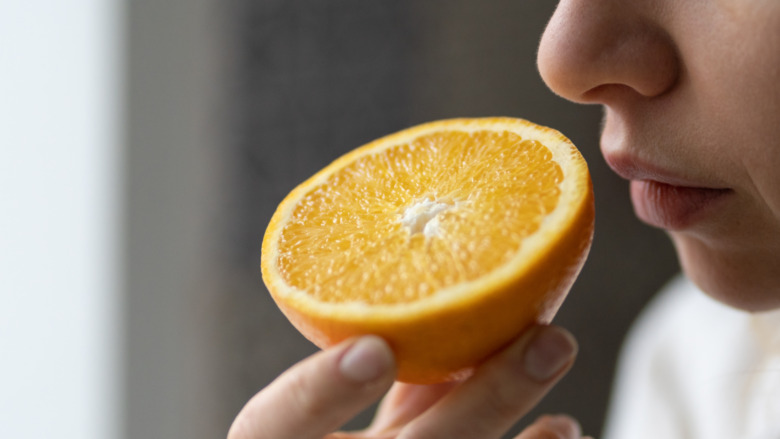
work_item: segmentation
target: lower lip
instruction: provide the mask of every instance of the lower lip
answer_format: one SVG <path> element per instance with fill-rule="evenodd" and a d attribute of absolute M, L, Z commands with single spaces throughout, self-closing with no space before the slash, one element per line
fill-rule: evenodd
<path fill-rule="evenodd" d="M 705 218 L 709 212 L 731 192 L 729 189 L 718 189 L 675 186 L 650 180 L 631 180 L 631 197 L 637 216 L 643 221 L 653 226 L 670 230 L 678 230 L 686 228 Z"/>

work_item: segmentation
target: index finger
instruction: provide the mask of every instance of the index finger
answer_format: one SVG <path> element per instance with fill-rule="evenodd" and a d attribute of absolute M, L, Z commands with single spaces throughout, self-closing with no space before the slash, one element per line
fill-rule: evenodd
<path fill-rule="evenodd" d="M 524 415 L 531 410 L 563 375 L 573 363 L 577 348 L 575 339 L 565 330 L 552 326 L 538 326 L 530 329 L 514 343 L 483 364 L 473 376 L 451 392 L 425 413 L 406 426 L 400 437 L 424 437 L 430 439 L 461 437 L 477 437 L 482 438 L 499 437 Z"/>

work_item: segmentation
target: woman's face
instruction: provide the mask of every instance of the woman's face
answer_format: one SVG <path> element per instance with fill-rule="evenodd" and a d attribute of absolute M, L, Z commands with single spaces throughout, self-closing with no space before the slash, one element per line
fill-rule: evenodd
<path fill-rule="evenodd" d="M 754 311 L 780 308 L 780 0 L 561 0 L 543 36 L 537 60 L 542 77 L 553 91 L 574 102 L 603 104 L 606 113 L 600 148 L 608 164 L 620 175 L 630 181 L 632 203 L 639 218 L 649 224 L 666 229 L 671 236 L 685 271 L 705 292 L 732 306 Z"/>

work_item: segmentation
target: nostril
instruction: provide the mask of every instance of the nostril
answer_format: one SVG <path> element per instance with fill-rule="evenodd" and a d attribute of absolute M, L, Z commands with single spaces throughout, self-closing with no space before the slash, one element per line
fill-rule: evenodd
<path fill-rule="evenodd" d="M 606 83 L 598 86 L 582 94 L 578 102 L 583 103 L 594 103 L 607 105 L 607 106 L 640 98 L 644 98 L 649 97 L 642 94 L 635 89 L 626 85 L 618 83 Z"/>

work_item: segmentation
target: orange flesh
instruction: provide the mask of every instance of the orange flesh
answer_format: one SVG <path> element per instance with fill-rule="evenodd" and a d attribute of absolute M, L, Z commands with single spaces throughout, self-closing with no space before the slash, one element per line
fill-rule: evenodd
<path fill-rule="evenodd" d="M 563 174 L 548 148 L 537 142 L 526 140 L 511 132 L 479 131 L 472 133 L 458 131 L 422 136 L 409 144 L 402 144 L 362 157 L 330 176 L 327 181 L 303 197 L 282 231 L 279 246 L 279 271 L 286 282 L 324 302 L 359 302 L 369 304 L 393 304 L 410 302 L 424 298 L 446 287 L 476 279 L 507 262 L 519 249 L 525 237 L 536 232 L 543 218 L 557 206 Z"/>

